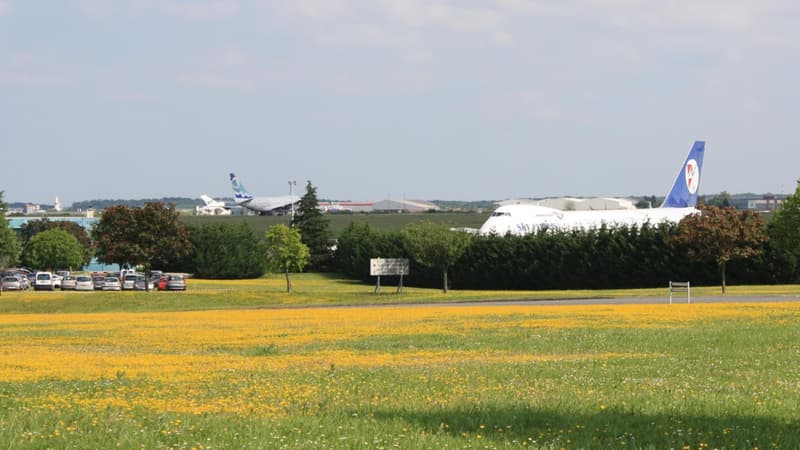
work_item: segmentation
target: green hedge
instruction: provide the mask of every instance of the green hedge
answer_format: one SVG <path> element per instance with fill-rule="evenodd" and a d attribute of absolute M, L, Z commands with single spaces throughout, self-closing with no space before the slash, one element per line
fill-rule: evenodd
<path fill-rule="evenodd" d="M 715 285 L 720 283 L 719 271 L 715 264 L 690 258 L 685 250 L 672 239 L 677 226 L 665 225 L 564 232 L 545 231 L 524 236 L 475 236 L 467 251 L 450 272 L 451 286 L 458 289 L 507 289 L 526 290 L 549 289 L 598 289 L 655 287 L 664 286 L 670 280 L 688 280 L 697 285 Z M 342 233 L 334 257 L 335 270 L 352 278 L 369 281 L 369 259 L 375 257 L 393 258 L 409 256 L 403 247 L 402 236 L 399 232 L 376 231 L 365 224 L 353 223 Z M 744 261 L 734 261 L 728 264 L 728 282 L 732 284 L 766 284 L 792 282 L 792 274 L 785 270 L 778 254 L 765 245 L 760 256 Z M 411 274 L 405 281 L 407 285 L 440 287 L 440 274 L 411 260 Z"/>

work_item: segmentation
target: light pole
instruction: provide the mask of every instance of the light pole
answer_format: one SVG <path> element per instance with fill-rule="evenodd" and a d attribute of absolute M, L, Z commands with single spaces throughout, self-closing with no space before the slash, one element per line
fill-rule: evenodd
<path fill-rule="evenodd" d="M 294 188 L 296 185 L 296 181 L 292 180 L 288 181 L 288 182 L 290 194 L 291 210 L 291 221 L 290 226 L 293 226 L 294 222 L 295 211 L 295 207 L 293 193 Z"/>

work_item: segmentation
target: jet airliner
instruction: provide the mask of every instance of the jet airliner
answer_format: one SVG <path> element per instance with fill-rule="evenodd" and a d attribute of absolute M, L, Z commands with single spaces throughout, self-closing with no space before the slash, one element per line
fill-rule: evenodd
<path fill-rule="evenodd" d="M 262 215 L 271 215 L 285 212 L 290 209 L 292 204 L 300 201 L 292 196 L 258 197 L 252 196 L 245 188 L 234 173 L 230 173 L 230 178 L 235 196 L 235 202 L 239 205 L 254 211 Z"/>
<path fill-rule="evenodd" d="M 625 226 L 642 226 L 647 223 L 654 225 L 664 222 L 676 223 L 686 216 L 699 213 L 696 204 L 705 147 L 705 141 L 696 141 L 680 169 L 672 187 L 661 206 L 657 208 L 630 210 L 574 211 L 564 211 L 536 205 L 506 205 L 496 209 L 477 232 L 481 235 L 504 235 L 509 233 L 515 235 L 524 235 L 545 229 L 558 230 L 568 230 L 599 228 L 604 225 L 608 227 Z"/>

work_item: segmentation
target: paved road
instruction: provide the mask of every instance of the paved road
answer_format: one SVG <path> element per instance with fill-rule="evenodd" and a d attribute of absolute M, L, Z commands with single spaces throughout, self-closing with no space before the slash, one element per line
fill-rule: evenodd
<path fill-rule="evenodd" d="M 515 300 L 464 302 L 431 304 L 440 306 L 453 305 L 473 305 L 480 304 L 503 305 L 546 305 L 550 306 L 559 305 L 610 305 L 633 304 L 669 304 L 669 297 L 633 297 L 611 298 L 567 299 L 541 300 Z M 691 298 L 691 303 L 740 303 L 763 302 L 791 302 L 800 301 L 800 292 L 796 295 L 756 296 L 699 296 Z M 686 296 L 673 296 L 673 303 L 686 303 Z"/>

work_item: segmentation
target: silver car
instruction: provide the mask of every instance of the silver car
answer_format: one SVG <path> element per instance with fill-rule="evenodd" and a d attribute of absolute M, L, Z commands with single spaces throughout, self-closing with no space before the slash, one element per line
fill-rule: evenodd
<path fill-rule="evenodd" d="M 76 284 L 76 278 L 72 276 L 68 275 L 62 279 L 61 284 L 61 289 L 64 290 L 75 290 Z"/>
<path fill-rule="evenodd" d="M 184 277 L 181 275 L 169 275 L 165 285 L 166 290 L 186 290 L 186 285 Z"/>
<path fill-rule="evenodd" d="M 2 278 L 2 284 L 0 288 L 5 291 L 14 290 L 24 290 L 23 285 L 20 279 L 14 276 L 6 276 Z"/>
<path fill-rule="evenodd" d="M 94 284 L 91 277 L 83 275 L 75 278 L 76 282 L 74 290 L 78 291 L 90 291 L 94 290 Z M 63 284 L 62 287 L 63 290 Z"/>
<path fill-rule="evenodd" d="M 153 281 L 147 281 L 147 278 L 143 275 L 138 275 L 135 280 L 134 285 L 134 290 L 155 290 L 155 285 Z"/>
<path fill-rule="evenodd" d="M 105 277 L 104 284 L 103 282 L 102 290 L 107 291 L 111 290 L 116 291 L 121 291 L 121 284 L 118 277 Z"/>

